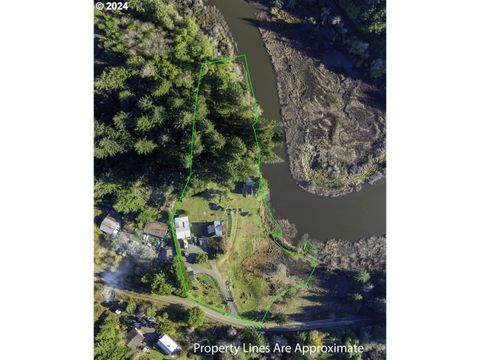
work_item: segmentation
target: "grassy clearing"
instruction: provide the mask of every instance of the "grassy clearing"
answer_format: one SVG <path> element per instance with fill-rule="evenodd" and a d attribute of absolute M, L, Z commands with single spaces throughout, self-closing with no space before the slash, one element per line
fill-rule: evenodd
<path fill-rule="evenodd" d="M 263 278 L 245 274 L 245 270 L 242 264 L 244 260 L 254 255 L 257 246 L 268 240 L 260 209 L 261 198 L 259 194 L 254 197 L 245 198 L 240 194 L 232 194 L 232 201 L 237 211 L 232 213 L 232 222 L 235 226 L 232 230 L 231 235 L 227 240 L 227 253 L 217 260 L 217 266 L 223 277 L 230 280 L 231 284 L 232 294 L 240 312 L 244 312 L 253 311 L 265 308 L 268 302 L 268 286 Z M 241 208 L 248 215 L 241 215 L 239 209 Z"/>
<path fill-rule="evenodd" d="M 209 203 L 213 203 L 218 204 L 218 200 L 215 198 L 208 201 L 203 195 L 197 195 L 189 197 L 185 197 L 180 205 L 180 209 L 186 212 L 185 215 L 189 217 L 190 223 L 197 223 L 210 222 L 216 220 L 227 220 L 227 215 L 225 211 L 221 210 L 213 210 L 209 207 Z M 222 199 L 221 203 L 225 203 L 224 199 Z"/>
<path fill-rule="evenodd" d="M 197 274 L 192 281 L 192 287 L 191 294 L 197 299 L 203 302 L 216 307 L 223 310 L 227 311 L 228 309 L 225 301 L 223 296 L 214 279 L 210 276 L 206 274 Z"/>
<path fill-rule="evenodd" d="M 226 252 L 216 260 L 216 264 L 224 280 L 229 280 L 231 284 L 232 294 L 240 312 L 246 312 L 265 309 L 269 302 L 268 287 L 263 278 L 246 274 L 242 264 L 244 260 L 254 255 L 257 246 L 269 240 L 262 217 L 263 212 L 260 210 L 261 198 L 260 194 L 250 197 L 245 197 L 241 194 L 229 192 L 222 195 L 216 195 L 210 199 L 203 195 L 189 196 L 184 198 L 179 208 L 185 212 L 191 222 L 193 235 L 198 235 L 202 224 L 216 220 L 223 220 L 227 225 L 227 234 L 224 238 Z M 219 210 L 212 210 L 208 203 L 215 203 L 223 208 Z M 199 294 L 198 299 L 205 302 L 205 295 Z M 198 292 L 192 292 L 195 297 Z"/>
<path fill-rule="evenodd" d="M 266 301 L 268 294 L 268 287 L 263 278 L 256 276 L 248 276 L 246 277 L 239 277 L 234 280 L 232 288 L 232 292 L 236 302 L 237 306 L 242 313 L 246 313 L 250 312 L 259 311 L 263 312 L 270 301 L 270 297 L 268 297 L 268 301 Z"/>

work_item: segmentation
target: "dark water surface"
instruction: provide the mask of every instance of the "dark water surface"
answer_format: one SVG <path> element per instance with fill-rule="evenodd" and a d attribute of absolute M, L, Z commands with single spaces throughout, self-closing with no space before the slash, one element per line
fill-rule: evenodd
<path fill-rule="evenodd" d="M 386 185 L 385 180 L 373 186 L 364 186 L 362 191 L 335 198 L 320 197 L 306 192 L 296 185 L 288 169 L 288 161 L 283 163 L 271 165 L 262 165 L 262 173 L 267 180 L 270 188 L 272 209 L 278 218 L 286 218 L 297 226 L 299 236 L 308 233 L 313 239 L 324 240 L 331 238 L 340 238 L 348 240 L 352 240 L 373 235 L 380 235 L 386 233 Z M 248 61 L 256 98 L 263 110 L 265 116 L 277 120 L 281 124 L 281 117 L 274 70 L 258 30 L 249 20 L 255 20 L 254 11 L 260 5 L 240 0 L 208 0 L 207 3 L 215 5 L 223 14 L 238 45 L 240 53 L 246 53 Z M 286 153 L 282 150 L 280 156 L 286 160 Z"/>

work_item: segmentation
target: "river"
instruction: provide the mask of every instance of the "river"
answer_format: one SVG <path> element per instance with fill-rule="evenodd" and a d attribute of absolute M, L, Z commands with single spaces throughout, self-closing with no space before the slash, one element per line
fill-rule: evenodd
<path fill-rule="evenodd" d="M 282 163 L 262 165 L 262 173 L 267 180 L 270 190 L 270 200 L 272 208 L 277 218 L 285 218 L 296 225 L 299 236 L 307 233 L 312 239 L 325 240 L 332 238 L 339 238 L 347 240 L 355 240 L 362 237 L 386 234 L 386 182 L 382 181 L 372 186 L 368 185 L 363 187 L 361 191 L 334 198 L 322 197 L 308 193 L 296 185 L 289 171 L 287 160 Z M 276 85 L 275 73 L 268 54 L 258 29 L 249 21 L 255 19 L 254 10 L 261 5 L 243 0 L 208 0 L 207 4 L 215 5 L 224 16 L 241 53 L 245 53 L 247 57 L 257 100 L 264 111 L 263 115 L 281 123 L 280 108 Z M 280 157 L 286 159 L 286 149 L 278 149 Z"/>

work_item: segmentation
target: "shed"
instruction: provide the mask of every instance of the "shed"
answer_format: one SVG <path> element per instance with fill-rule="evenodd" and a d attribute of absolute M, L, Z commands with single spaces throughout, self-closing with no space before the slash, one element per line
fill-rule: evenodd
<path fill-rule="evenodd" d="M 194 269 L 190 266 L 188 266 L 187 269 L 187 275 L 191 277 L 195 275 L 196 273 Z"/>
<path fill-rule="evenodd" d="M 249 179 L 250 180 L 247 180 L 243 186 L 242 191 L 242 192 L 245 197 L 249 197 L 253 195 L 254 191 L 254 186 L 255 184 L 253 180 Z"/>

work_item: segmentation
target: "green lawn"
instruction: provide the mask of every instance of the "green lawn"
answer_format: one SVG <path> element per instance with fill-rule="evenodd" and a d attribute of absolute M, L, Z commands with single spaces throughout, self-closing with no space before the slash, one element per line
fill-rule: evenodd
<path fill-rule="evenodd" d="M 209 208 L 209 203 L 214 203 L 218 204 L 220 202 L 216 199 L 208 200 L 200 195 L 196 195 L 189 197 L 185 197 L 182 201 L 179 207 L 181 210 L 186 211 L 185 215 L 189 217 L 190 223 L 195 223 L 210 222 L 216 220 L 227 220 L 227 215 L 224 210 L 213 210 Z M 224 200 L 222 196 L 222 203 L 225 203 L 227 199 Z"/>
<path fill-rule="evenodd" d="M 270 297 L 268 295 L 268 288 L 263 278 L 256 276 L 249 276 L 247 277 L 235 278 L 233 283 L 232 292 L 238 309 L 243 313 L 251 311 L 258 311 L 263 312 L 270 301 Z"/>

